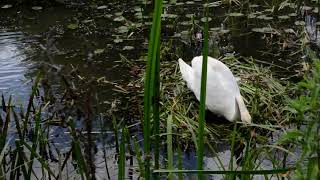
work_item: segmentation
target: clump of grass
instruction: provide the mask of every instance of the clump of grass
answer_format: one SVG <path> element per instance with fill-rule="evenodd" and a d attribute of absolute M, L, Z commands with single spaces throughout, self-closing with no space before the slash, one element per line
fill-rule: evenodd
<path fill-rule="evenodd" d="M 92 96 L 87 96 L 86 106 L 82 106 L 82 99 L 77 96 L 84 92 L 79 89 L 71 88 L 69 81 L 64 75 L 61 79 L 66 83 L 65 94 L 59 98 L 55 97 L 46 97 L 51 93 L 46 92 L 50 86 L 43 76 L 39 73 L 32 88 L 30 95 L 28 104 L 25 108 L 21 107 L 17 107 L 11 103 L 11 98 L 6 102 L 5 97 L 1 97 L 0 122 L 0 135 L 1 139 L 0 144 L 0 179 L 38 179 L 42 178 L 47 179 L 51 178 L 56 179 L 64 178 L 64 176 L 85 179 L 94 179 L 95 175 L 93 163 L 94 157 L 92 152 L 87 153 L 88 148 L 93 148 L 95 144 L 93 144 L 93 138 L 83 142 L 83 137 L 87 137 L 92 133 L 90 129 L 86 128 L 86 134 L 82 134 L 76 125 L 75 118 L 80 112 L 90 120 L 92 116 L 88 111 L 93 103 L 87 100 Z M 58 149 L 54 149 L 55 145 L 52 138 L 53 132 L 56 128 L 64 129 L 63 132 L 70 131 L 66 134 L 71 142 L 65 145 L 67 152 L 63 152 Z M 72 174 L 68 174 L 69 170 L 76 172 Z M 81 111 L 87 108 L 87 114 Z M 90 140 L 91 144 L 86 144 Z M 61 156 L 62 152 L 66 156 Z M 42 89 L 41 85 L 46 88 Z M 88 147 L 84 150 L 85 145 Z M 59 167 L 56 166 L 58 161 Z"/>
<path fill-rule="evenodd" d="M 286 123 L 288 119 L 287 112 L 285 111 L 286 103 L 289 93 L 288 94 L 289 80 L 282 80 L 278 77 L 271 71 L 271 67 L 267 67 L 260 65 L 252 58 L 241 57 L 242 62 L 238 59 L 234 55 L 223 57 L 222 61 L 227 64 L 236 77 L 240 78 L 238 82 L 241 92 L 242 96 L 244 96 L 250 112 L 253 117 L 253 123 L 258 124 L 273 124 L 280 125 Z"/>
<path fill-rule="evenodd" d="M 296 165 L 297 169 L 294 173 L 293 179 L 319 179 L 320 175 L 319 166 L 320 168 L 320 140 L 319 136 L 320 134 L 319 130 L 320 102 L 320 64 L 319 60 L 311 50 L 308 55 L 310 56 L 313 61 L 313 68 L 311 73 L 306 73 L 303 80 L 297 84 L 294 88 L 299 95 L 294 99 L 290 100 L 290 104 L 289 109 L 292 114 L 293 115 L 291 119 L 293 123 L 296 123 L 296 128 L 293 128 L 285 132 L 283 136 L 279 140 L 277 143 L 278 145 L 286 147 L 294 152 L 298 148 L 302 153 L 297 154 L 296 161 Z"/>

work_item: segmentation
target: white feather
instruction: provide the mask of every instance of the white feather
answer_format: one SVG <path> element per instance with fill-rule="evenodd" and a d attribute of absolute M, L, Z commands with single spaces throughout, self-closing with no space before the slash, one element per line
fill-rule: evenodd
<path fill-rule="evenodd" d="M 232 121 L 240 118 L 242 120 L 249 123 L 251 122 L 251 117 L 244 103 L 238 86 L 237 81 L 228 67 L 220 61 L 211 57 L 208 57 L 207 75 L 206 106 L 209 110 L 216 114 L 224 116 L 227 120 Z M 192 63 L 192 67 L 187 64 L 181 59 L 179 59 L 179 64 L 183 79 L 187 82 L 188 87 L 193 91 L 198 100 L 200 99 L 201 79 L 202 64 L 203 56 L 198 56 L 193 58 Z"/>

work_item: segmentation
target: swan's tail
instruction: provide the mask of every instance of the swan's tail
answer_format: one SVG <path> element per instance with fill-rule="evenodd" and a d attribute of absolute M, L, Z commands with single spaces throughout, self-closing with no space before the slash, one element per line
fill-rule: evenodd
<path fill-rule="evenodd" d="M 193 89 L 193 79 L 194 77 L 193 78 L 194 73 L 193 75 L 193 70 L 191 66 L 190 66 L 186 63 L 180 58 L 178 59 L 179 63 L 180 71 L 182 75 L 182 78 L 186 81 L 189 88 L 192 89 Z"/>
<path fill-rule="evenodd" d="M 246 107 L 241 95 L 240 96 L 236 96 L 236 102 L 237 102 L 240 113 L 240 117 L 242 121 L 249 123 L 251 123 L 251 117 Z"/>

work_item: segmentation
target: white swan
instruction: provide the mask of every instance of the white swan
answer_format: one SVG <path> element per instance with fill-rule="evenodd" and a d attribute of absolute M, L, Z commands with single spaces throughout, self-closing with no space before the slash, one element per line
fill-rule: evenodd
<path fill-rule="evenodd" d="M 229 68 L 219 60 L 213 58 L 208 56 L 207 76 L 206 103 L 206 108 L 212 112 L 216 114 L 224 116 L 227 120 L 232 121 L 236 120 L 240 118 L 243 122 L 251 123 L 251 117 L 245 105 L 235 78 Z M 187 86 L 193 91 L 197 99 L 200 100 L 201 79 L 202 63 L 203 56 L 198 56 L 193 58 L 192 63 L 192 67 L 187 64 L 180 58 L 179 61 L 180 70 L 182 74 L 183 79 L 187 82 Z"/>

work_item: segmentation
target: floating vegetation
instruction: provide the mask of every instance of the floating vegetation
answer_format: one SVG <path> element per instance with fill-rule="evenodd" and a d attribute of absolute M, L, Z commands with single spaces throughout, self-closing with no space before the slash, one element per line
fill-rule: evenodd
<path fill-rule="evenodd" d="M 257 16 L 257 19 L 267 20 L 271 20 L 274 18 L 269 16 L 263 15 L 259 15 L 261 16 Z"/>
<path fill-rule="evenodd" d="M 282 20 L 289 19 L 290 19 L 290 16 L 286 15 L 282 15 L 277 17 L 280 19 L 284 19 Z"/>
<path fill-rule="evenodd" d="M 123 50 L 133 50 L 135 48 L 132 46 L 125 46 L 124 45 Z"/>
<path fill-rule="evenodd" d="M 252 31 L 254 32 L 263 33 L 278 34 L 279 34 L 274 28 L 270 27 L 263 27 L 261 28 L 253 28 Z"/>
<path fill-rule="evenodd" d="M 73 23 L 68 25 L 67 24 L 67 28 L 73 30 L 78 29 L 79 25 L 77 23 Z"/>
<path fill-rule="evenodd" d="M 228 29 L 221 29 L 220 32 L 222 34 L 226 34 L 230 32 L 230 30 Z"/>
<path fill-rule="evenodd" d="M 218 7 L 222 5 L 222 1 L 217 1 L 215 2 L 210 3 L 206 3 L 202 6 L 206 7 L 210 7 L 208 8 L 213 7 Z"/>
<path fill-rule="evenodd" d="M 12 4 L 7 4 L 0 7 L 3 9 L 8 9 L 14 6 L 10 5 Z"/>
<path fill-rule="evenodd" d="M 117 16 L 119 17 L 115 17 L 113 20 L 117 22 L 125 21 L 125 17 L 121 16 Z"/>
<path fill-rule="evenodd" d="M 130 29 L 126 26 L 119 26 L 121 27 L 117 28 L 117 32 L 121 34 L 123 33 L 127 33 L 129 30 Z"/>
<path fill-rule="evenodd" d="M 303 21 L 295 21 L 295 25 L 300 26 L 305 26 L 306 23 Z"/>
<path fill-rule="evenodd" d="M 248 17 L 249 19 L 253 19 L 257 17 L 257 14 L 253 13 L 249 14 Z"/>
<path fill-rule="evenodd" d="M 133 15 L 138 19 L 142 19 L 143 17 L 143 16 L 142 12 L 137 12 Z"/>
<path fill-rule="evenodd" d="M 40 6 L 34 6 L 30 9 L 32 9 L 36 11 L 38 11 L 44 9 Z"/>
<path fill-rule="evenodd" d="M 213 31 L 220 31 L 221 29 L 221 27 L 213 27 L 215 28 L 211 28 L 208 30 Z"/>
<path fill-rule="evenodd" d="M 201 22 L 205 22 L 208 21 L 208 22 L 212 21 L 212 18 L 208 17 L 210 18 L 201 18 Z"/>
<path fill-rule="evenodd" d="M 178 15 L 174 14 L 162 14 L 161 16 L 162 18 L 166 18 L 173 19 L 178 17 Z"/>
<path fill-rule="evenodd" d="M 185 17 L 190 18 L 190 19 L 194 17 L 196 15 L 192 14 L 186 14 Z"/>
<path fill-rule="evenodd" d="M 180 24 L 184 26 L 188 26 L 193 22 L 188 21 L 184 21 L 180 23 Z"/>
<path fill-rule="evenodd" d="M 249 7 L 252 8 L 256 8 L 261 7 L 257 4 L 249 4 Z"/>
<path fill-rule="evenodd" d="M 185 3 L 185 4 L 190 5 L 192 5 L 196 3 L 192 1 L 188 1 L 186 2 Z"/>
<path fill-rule="evenodd" d="M 104 53 L 105 49 L 96 49 L 95 51 L 94 49 L 94 54 L 96 54 L 96 55 Z"/>
<path fill-rule="evenodd" d="M 309 6 L 302 6 L 301 9 L 303 11 L 309 11 L 314 8 L 311 7 Z"/>
<path fill-rule="evenodd" d="M 107 9 L 107 6 L 105 5 L 101 6 L 98 6 L 97 8 L 98 10 Z"/>
<path fill-rule="evenodd" d="M 297 16 L 297 13 L 292 13 L 288 14 L 288 16 L 295 17 Z"/>
<path fill-rule="evenodd" d="M 115 12 L 114 15 L 117 16 L 122 16 L 123 14 L 123 12 Z"/>
<path fill-rule="evenodd" d="M 112 41 L 115 43 L 119 43 L 123 42 L 123 39 L 122 39 L 118 36 L 115 37 L 117 38 Z"/>
<path fill-rule="evenodd" d="M 239 13 L 236 12 L 228 14 L 228 16 L 233 17 L 240 17 L 245 15 L 243 13 Z"/>

